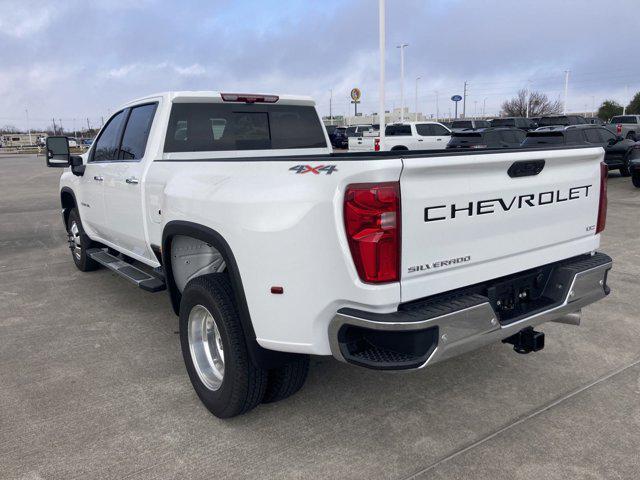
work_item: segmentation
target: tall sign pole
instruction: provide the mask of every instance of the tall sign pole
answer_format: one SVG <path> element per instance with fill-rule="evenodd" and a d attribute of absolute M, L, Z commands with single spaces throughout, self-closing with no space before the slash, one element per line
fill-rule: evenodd
<path fill-rule="evenodd" d="M 564 94 L 563 110 L 563 114 L 566 114 L 567 112 L 568 89 L 569 75 L 570 71 L 568 69 L 565 73 Z"/>
<path fill-rule="evenodd" d="M 385 142 L 385 124 L 386 120 L 385 109 L 385 47 L 386 43 L 385 36 L 385 0 L 379 0 L 379 67 L 380 71 L 379 86 L 379 105 L 378 109 L 379 113 L 380 135 L 380 150 L 384 152 Z"/>
<path fill-rule="evenodd" d="M 400 50 L 400 60 L 401 78 L 400 82 L 401 104 L 401 122 L 404 122 L 404 112 L 405 108 L 404 97 L 404 50 L 409 44 L 402 44 L 397 46 Z"/>

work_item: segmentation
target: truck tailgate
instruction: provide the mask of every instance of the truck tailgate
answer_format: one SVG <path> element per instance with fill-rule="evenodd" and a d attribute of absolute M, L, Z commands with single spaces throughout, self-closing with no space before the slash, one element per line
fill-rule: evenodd
<path fill-rule="evenodd" d="M 575 149 L 520 151 L 403 158 L 403 169 L 400 180 L 402 207 L 401 297 L 403 302 L 477 283 L 592 251 L 599 246 L 599 235 L 595 235 L 600 191 L 600 165 L 605 153 L 600 147 Z M 542 166 L 542 170 L 535 175 L 536 167 Z"/>
<path fill-rule="evenodd" d="M 375 140 L 373 139 L 376 137 L 366 136 L 368 137 L 363 136 L 361 137 L 349 137 L 348 142 L 348 147 L 349 151 L 374 151 L 375 146 L 374 145 Z"/>

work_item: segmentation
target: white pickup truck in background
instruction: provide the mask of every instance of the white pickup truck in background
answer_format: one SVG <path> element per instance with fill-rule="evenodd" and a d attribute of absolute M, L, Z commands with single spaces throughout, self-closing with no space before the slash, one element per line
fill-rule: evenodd
<path fill-rule="evenodd" d="M 451 131 L 445 126 L 437 122 L 407 122 L 387 125 L 385 129 L 384 151 L 407 150 L 436 150 L 445 149 L 451 137 Z M 380 151 L 380 143 L 379 136 L 366 136 L 355 138 L 349 138 L 349 151 Z"/>
<path fill-rule="evenodd" d="M 301 389 L 309 369 L 309 355 L 329 355 L 354 365 L 381 370 L 418 369 L 492 342 L 509 342 L 519 354 L 542 349 L 545 336 L 532 328 L 549 320 L 577 324 L 581 308 L 608 295 L 607 274 L 613 261 L 598 250 L 606 216 L 606 171 L 602 148 L 566 147 L 470 151 L 333 153 L 313 100 L 307 97 L 203 92 L 169 92 L 138 99 L 123 106 L 109 119 L 86 154 L 71 157 L 67 137 L 47 137 L 47 166 L 66 168 L 60 179 L 60 201 L 73 261 L 82 272 L 105 267 L 148 292 L 168 291 L 178 321 L 184 362 L 195 391 L 210 411 L 221 418 L 244 413 L 262 402 L 275 402 Z M 433 149 L 427 138 L 446 146 L 447 131 L 438 128 L 437 135 L 421 135 L 419 129 L 440 125 L 422 122 L 389 127 L 412 133 L 387 137 L 398 141 L 420 136 L 424 142 L 403 147 Z"/>

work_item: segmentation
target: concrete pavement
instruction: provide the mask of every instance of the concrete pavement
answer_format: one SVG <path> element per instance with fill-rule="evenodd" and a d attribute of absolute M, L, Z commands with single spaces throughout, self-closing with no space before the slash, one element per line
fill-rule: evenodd
<path fill-rule="evenodd" d="M 45 168 L 42 156 L 0 157 L 0 432 L 0 478 L 39 479 L 110 478 L 456 478 L 495 479 L 640 478 L 640 324 L 638 304 L 640 293 L 640 190 L 614 172 L 609 181 L 609 217 L 601 248 L 615 259 L 609 282 L 614 291 L 608 298 L 584 310 L 581 327 L 545 324 L 546 348 L 540 352 L 520 357 L 506 345 L 496 344 L 412 374 L 385 374 L 343 365 L 329 358 L 313 358 L 309 380 L 301 392 L 286 401 L 259 407 L 245 416 L 225 421 L 212 417 L 193 393 L 182 362 L 175 318 L 166 293 L 152 294 L 139 290 L 105 270 L 82 274 L 73 266 L 60 216 L 57 187 L 60 170 Z"/>

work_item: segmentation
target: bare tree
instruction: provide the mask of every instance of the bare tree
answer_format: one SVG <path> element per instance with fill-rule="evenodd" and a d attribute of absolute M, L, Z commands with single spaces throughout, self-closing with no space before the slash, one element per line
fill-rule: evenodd
<path fill-rule="evenodd" d="M 14 125 L 7 124 L 1 127 L 0 128 L 0 133 L 20 133 L 20 130 L 15 127 Z"/>
<path fill-rule="evenodd" d="M 514 117 L 525 117 L 527 112 L 527 99 L 529 103 L 529 117 L 538 117 L 553 114 L 559 114 L 562 110 L 562 103 L 558 100 L 550 101 L 546 94 L 541 92 L 533 91 L 528 95 L 526 90 L 523 89 L 518 92 L 517 96 L 503 103 L 501 109 L 501 116 Z"/>

